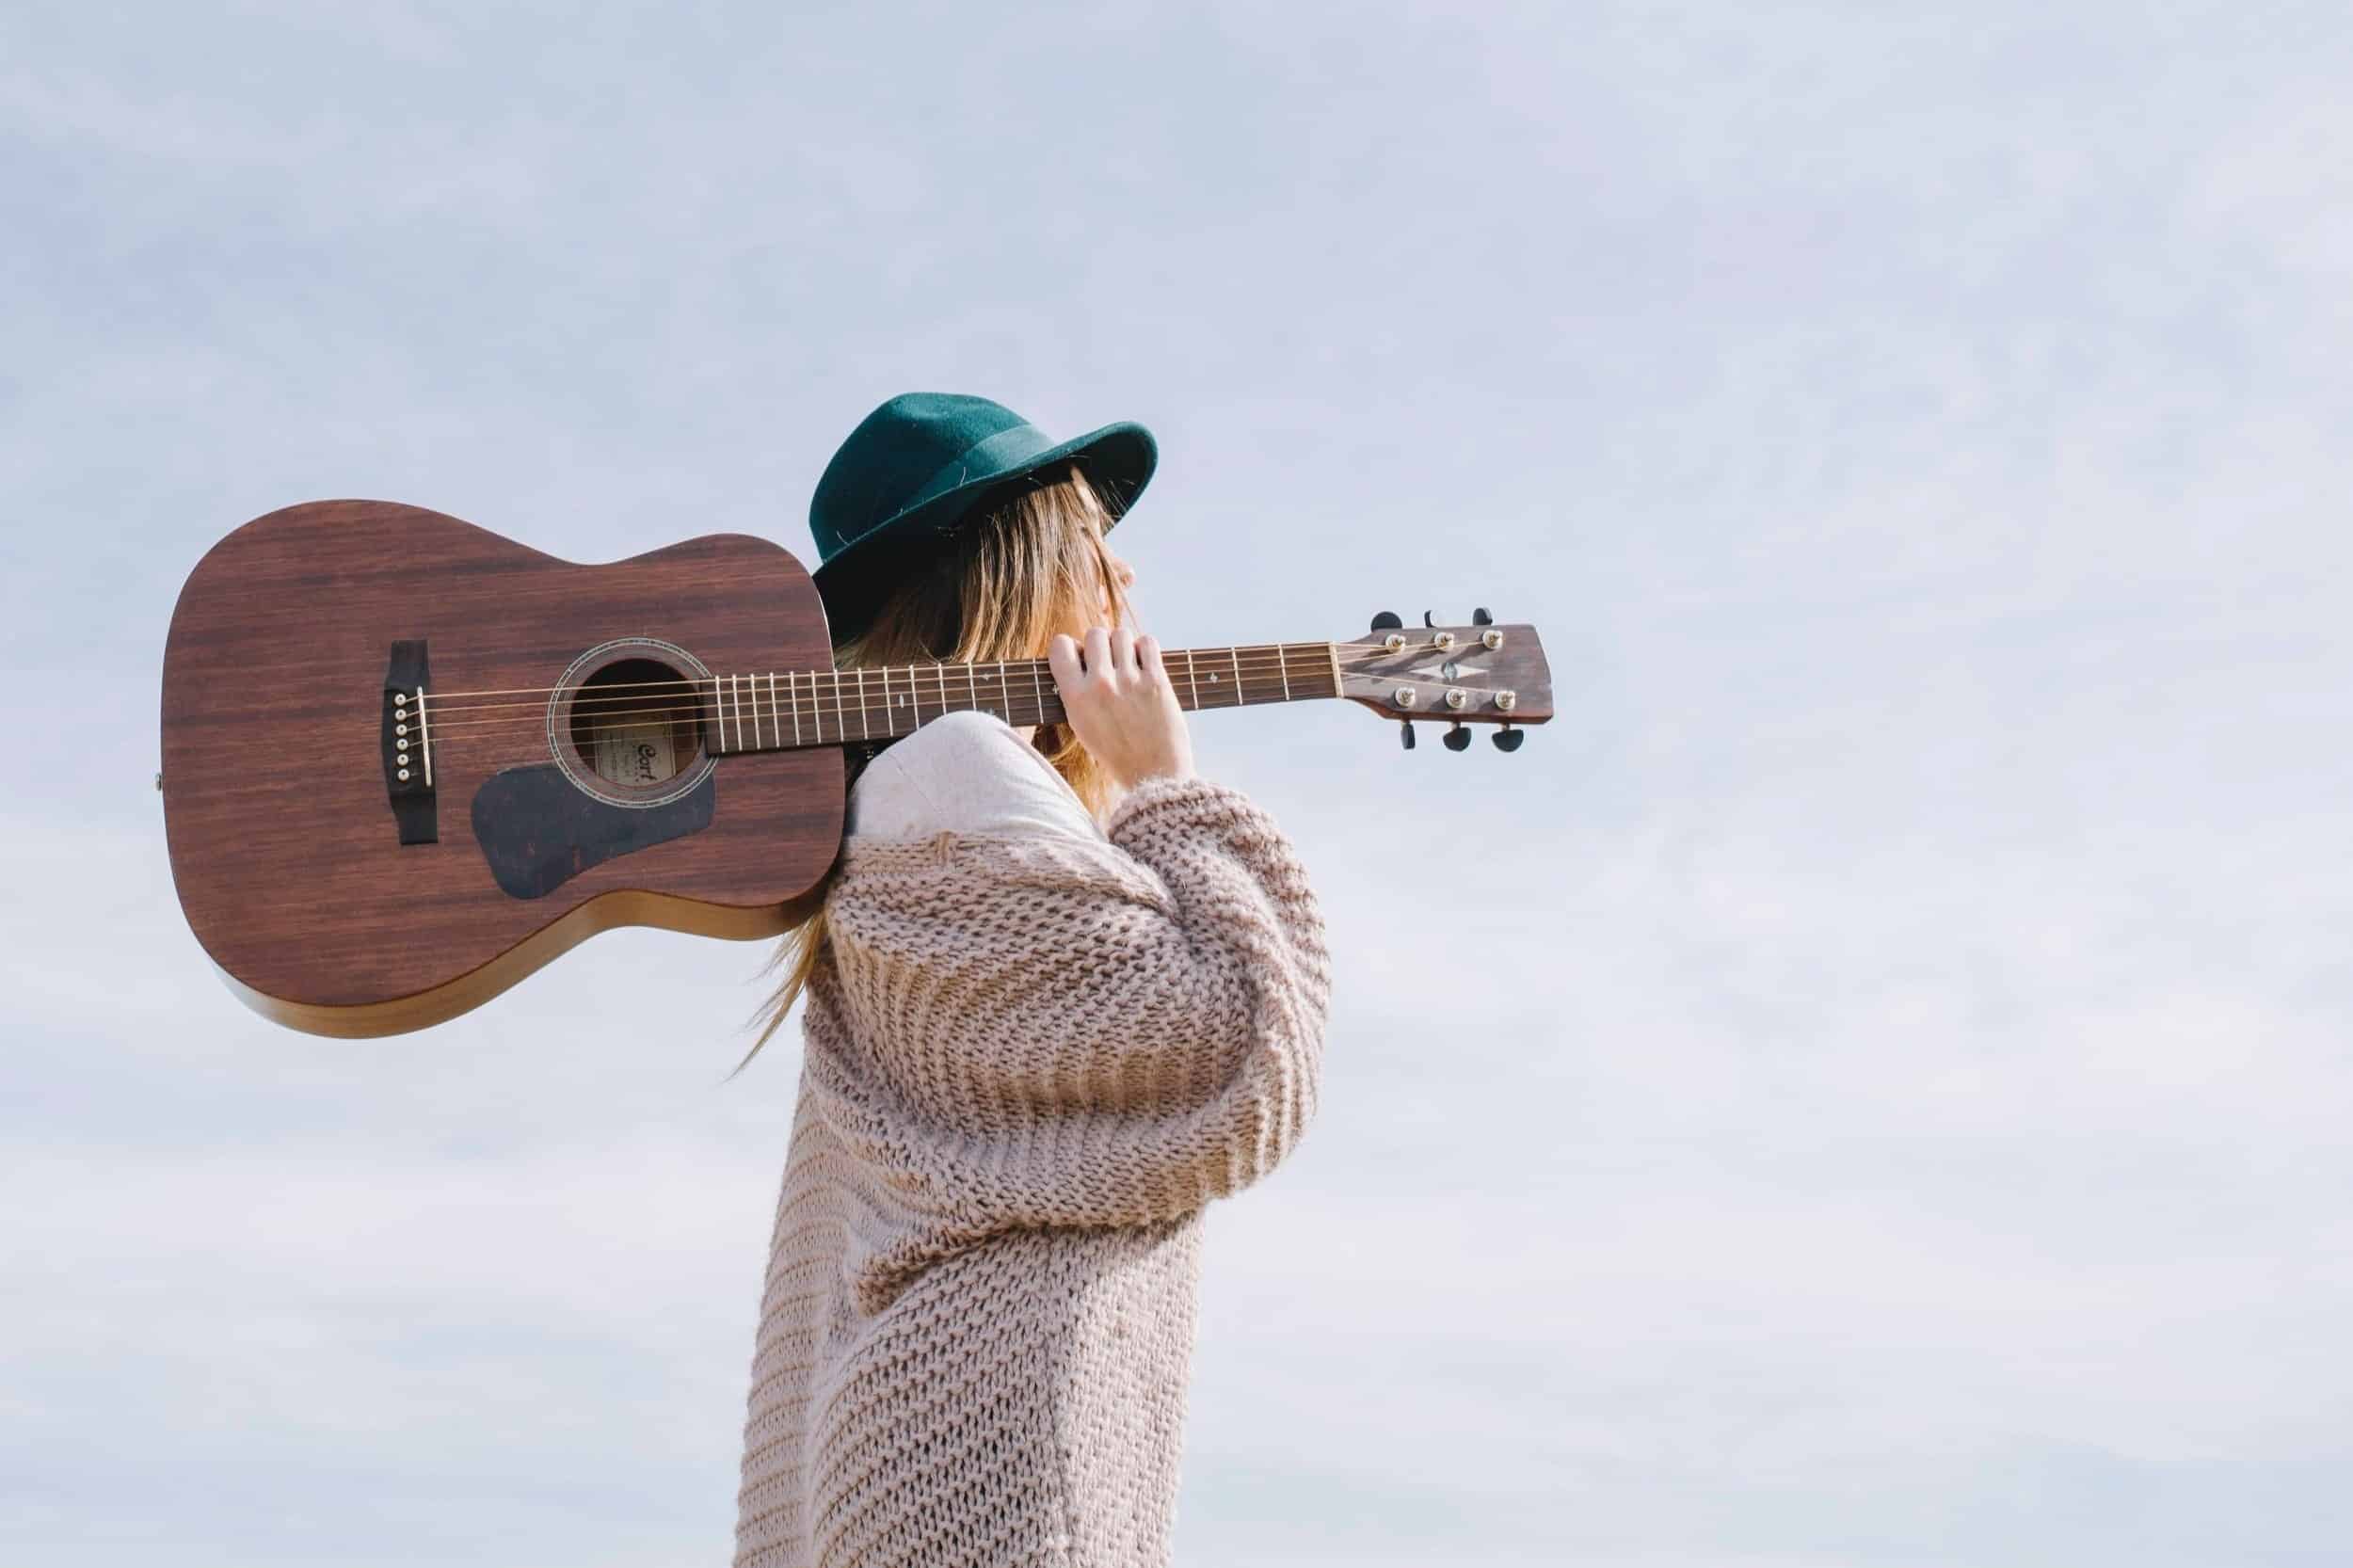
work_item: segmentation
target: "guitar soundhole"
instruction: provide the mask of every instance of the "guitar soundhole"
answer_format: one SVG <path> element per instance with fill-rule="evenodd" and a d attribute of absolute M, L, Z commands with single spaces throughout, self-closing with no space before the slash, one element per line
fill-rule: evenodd
<path fill-rule="evenodd" d="M 601 667 L 582 683 L 570 707 L 570 735 L 581 764 L 601 780 L 627 788 L 655 788 L 692 765 L 699 755 L 699 722 L 695 685 L 677 669 L 652 659 L 628 658 Z"/>

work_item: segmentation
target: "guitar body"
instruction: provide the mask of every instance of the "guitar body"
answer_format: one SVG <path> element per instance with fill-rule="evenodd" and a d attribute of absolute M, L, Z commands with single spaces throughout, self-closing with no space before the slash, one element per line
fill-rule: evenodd
<path fill-rule="evenodd" d="M 331 501 L 287 507 L 243 525 L 206 554 L 183 587 L 167 638 L 162 697 L 162 793 L 176 891 L 198 939 L 244 1000 L 272 1019 L 318 1034 L 365 1037 L 419 1029 L 478 1005 L 600 930 L 631 923 L 742 940 L 777 935 L 803 918 L 841 841 L 846 759 L 828 746 L 716 757 L 692 695 L 714 672 L 831 667 L 827 622 L 808 573 L 780 546 L 745 535 L 710 535 L 608 566 L 564 562 L 435 511 L 376 501 Z M 643 689 L 680 705 L 627 756 L 600 746 L 589 714 Z M 428 685 L 436 733 L 426 738 L 403 687 Z"/>

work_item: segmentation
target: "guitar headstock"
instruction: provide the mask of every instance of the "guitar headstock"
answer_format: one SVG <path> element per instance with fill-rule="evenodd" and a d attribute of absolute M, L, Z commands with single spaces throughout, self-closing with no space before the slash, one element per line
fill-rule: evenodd
<path fill-rule="evenodd" d="M 1470 743 L 1466 724 L 1500 725 L 1493 739 L 1500 750 L 1516 751 L 1523 737 L 1516 726 L 1544 723 L 1553 717 L 1549 669 L 1535 628 L 1525 625 L 1497 625 L 1484 608 L 1474 611 L 1470 626 L 1437 627 L 1427 611 L 1421 629 L 1407 630 L 1395 613 L 1384 612 L 1374 617 L 1369 633 L 1337 642 L 1341 696 L 1404 722 L 1401 736 L 1406 748 L 1414 746 L 1413 720 L 1447 720 L 1452 726 L 1442 738 L 1449 749 L 1462 750 Z"/>

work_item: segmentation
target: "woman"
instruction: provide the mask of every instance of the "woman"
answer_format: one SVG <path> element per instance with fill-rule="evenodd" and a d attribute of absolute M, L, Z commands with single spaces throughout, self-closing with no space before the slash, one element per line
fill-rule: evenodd
<path fill-rule="evenodd" d="M 947 714 L 880 753 L 853 784 L 844 848 L 818 915 L 786 939 L 761 1044 L 804 997 L 804 1066 L 756 1339 L 738 1519 L 738 1568 L 1164 1564 L 1170 1560 L 1205 1206 L 1262 1177 L 1293 1147 L 1313 1114 L 1330 982 L 1321 919 L 1299 860 L 1273 821 L 1237 791 L 1194 776 L 1186 727 L 1154 640 L 1126 627 L 1132 575 L 1103 539 L 1151 475 L 1156 449 L 1143 427 L 1120 424 L 1060 444 L 987 399 L 909 393 L 878 408 L 835 454 L 811 504 L 824 594 L 842 665 L 1048 658 L 1069 723 L 1017 730 L 985 711 Z"/>

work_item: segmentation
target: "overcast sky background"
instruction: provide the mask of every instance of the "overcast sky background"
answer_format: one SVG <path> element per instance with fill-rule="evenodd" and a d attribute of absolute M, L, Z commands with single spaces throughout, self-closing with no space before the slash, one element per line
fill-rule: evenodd
<path fill-rule="evenodd" d="M 1119 534 L 1151 626 L 1174 646 L 1347 635 L 1381 608 L 1536 623 L 1562 714 L 1514 756 L 1419 747 L 1347 703 L 1202 717 L 1201 766 L 1267 803 L 1302 844 L 1331 914 L 1340 985 L 1317 1128 L 1270 1181 L 1212 1211 L 1177 1547 L 1187 1568 L 1339 1563 L 1950 1568 L 2342 1563 L 2353 1551 L 2353 1154 L 2352 699 L 2353 20 L 2342 6 L 1121 5 L 1074 7 L 20 5 L 0 15 L 0 492 L 14 778 L 0 815 L 8 1066 L 0 1089 L 0 1560 L 48 1564 L 707 1565 L 728 1556 L 754 1312 L 798 1070 L 797 1030 L 730 1084 L 766 948 L 636 931 L 603 936 L 462 1020 L 389 1041 L 327 1042 L 260 1021 L 222 988 L 176 906 L 154 790 L 161 648 L 180 584 L 221 534 L 294 501 L 371 495 L 445 510 L 563 558 L 602 562 L 711 531 L 758 532 L 804 555 L 812 483 L 852 424 L 902 390 L 992 395 L 1061 437 L 1129 417 L 1159 434 L 1160 474 Z"/>

